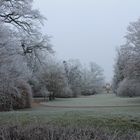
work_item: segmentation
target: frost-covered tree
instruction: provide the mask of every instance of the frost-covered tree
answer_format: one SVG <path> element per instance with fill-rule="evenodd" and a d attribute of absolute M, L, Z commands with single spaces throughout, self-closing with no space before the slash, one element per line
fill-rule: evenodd
<path fill-rule="evenodd" d="M 95 94 L 100 93 L 104 84 L 104 79 L 103 72 L 102 68 L 95 63 L 91 62 L 88 69 L 87 67 L 85 68 L 84 69 L 82 75 L 82 94 L 85 95 L 91 95 Z"/>
<path fill-rule="evenodd" d="M 81 86 L 82 82 L 81 84 L 82 74 L 82 66 L 79 60 L 70 60 L 62 62 L 64 63 L 64 65 L 65 71 L 68 82 L 68 83 L 70 87 L 73 92 L 73 96 L 76 97 L 81 94 Z"/>
<path fill-rule="evenodd" d="M 113 82 L 112 86 L 113 84 L 113 89 L 116 94 L 117 87 L 118 89 L 119 82 L 120 82 L 124 79 L 126 75 L 125 71 L 127 66 L 127 62 L 129 59 L 129 54 L 127 53 L 128 49 L 126 45 L 125 46 L 121 46 L 120 51 L 118 48 L 117 52 L 117 56 L 114 68 L 114 73 Z"/>
<path fill-rule="evenodd" d="M 95 63 L 91 62 L 90 64 L 90 68 L 91 76 L 92 77 L 91 82 L 93 84 L 93 88 L 94 87 L 96 92 L 99 93 L 99 92 L 102 88 L 102 87 L 104 84 L 104 79 L 103 70 L 100 66 Z"/>
<path fill-rule="evenodd" d="M 2 100 L 5 99 L 9 100 L 12 109 L 13 108 L 21 108 L 28 107 L 23 103 L 26 103 L 25 99 L 31 99 L 27 97 L 31 96 L 31 92 L 29 84 L 27 83 L 34 73 L 34 71 L 37 71 L 42 63 L 42 53 L 44 56 L 44 54 L 52 52 L 51 45 L 50 45 L 48 37 L 44 37 L 39 30 L 40 23 L 42 23 L 43 19 L 44 19 L 42 15 L 40 14 L 38 10 L 33 9 L 32 6 L 33 1 L 31 0 L 1 0 L 0 3 L 0 27 L 1 25 L 0 32 L 0 94 L 3 95 L 0 99 L 0 109 L 2 104 L 3 107 L 3 105 L 2 101 L 7 104 L 8 101 Z M 7 108 L 10 109 L 9 105 Z M 29 106 L 29 101 L 28 104 Z"/>
<path fill-rule="evenodd" d="M 30 72 L 25 61 L 23 56 L 20 55 L 19 43 L 14 35 L 14 32 L 8 27 L 0 23 L 1 24 L 0 33 L 1 34 L 0 37 L 0 110 L 8 110 L 12 108 L 21 108 L 30 107 L 30 101 L 31 91 L 29 85 L 24 81 L 28 81 L 27 80 L 30 75 Z M 22 92 L 24 89 L 24 95 L 23 92 Z M 19 84 L 20 82 L 20 86 Z M 22 88 L 21 86 L 22 84 Z"/>
<path fill-rule="evenodd" d="M 38 10 L 32 8 L 33 0 L 1 0 L 0 3 L 0 22 L 3 22 L 7 24 L 14 25 L 16 28 L 21 29 L 28 33 L 33 33 L 35 29 L 36 31 L 36 26 L 38 22 L 42 23 L 42 21 L 44 18 L 40 13 Z"/>
<path fill-rule="evenodd" d="M 120 47 L 119 51 L 118 52 L 117 61 L 115 65 L 114 76 L 113 83 L 114 91 L 117 91 L 117 94 L 120 95 L 126 95 L 130 96 L 130 92 L 127 90 L 137 88 L 138 85 L 139 87 L 140 77 L 140 18 L 138 21 L 130 23 L 127 30 L 128 31 L 126 37 L 125 35 L 126 41 L 126 43 Z M 139 93 L 137 93 L 131 92 L 131 96 L 136 96 L 140 95 Z M 132 83 L 132 82 L 134 81 L 134 83 L 133 84 L 129 84 Z M 139 90 L 134 90 L 137 91 Z M 123 93 L 124 92 L 126 93 Z"/>
<path fill-rule="evenodd" d="M 45 86 L 45 87 L 49 92 L 48 94 L 52 94 L 53 100 L 56 97 L 72 97 L 72 92 L 70 88 L 69 87 L 67 79 L 65 74 L 65 70 L 63 66 L 63 64 L 58 61 L 53 57 L 54 58 L 47 58 L 45 62 L 45 64 L 43 68 L 36 72 L 37 78 L 38 79 L 40 84 L 42 84 L 39 86 Z M 46 95 L 48 96 L 50 95 Z"/>
<path fill-rule="evenodd" d="M 40 25 L 44 23 L 43 22 L 45 18 L 41 15 L 39 11 L 35 9 L 33 9 L 33 0 L 1 0 L 0 3 L 0 23 L 1 23 L 8 26 L 13 30 L 18 42 L 19 42 L 22 44 L 18 46 L 21 47 L 22 47 L 24 54 L 28 53 L 28 48 L 32 49 L 33 51 L 38 48 L 40 49 L 44 48 L 43 49 L 51 50 L 51 46 L 49 42 L 49 38 L 47 36 L 43 36 L 40 31 Z"/>

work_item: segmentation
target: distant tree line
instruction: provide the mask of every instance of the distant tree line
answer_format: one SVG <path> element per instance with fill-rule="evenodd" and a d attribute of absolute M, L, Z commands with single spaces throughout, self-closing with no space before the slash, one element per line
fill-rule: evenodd
<path fill-rule="evenodd" d="M 136 96 L 140 96 L 140 20 L 139 18 L 136 22 L 132 22 L 128 27 L 126 37 L 125 35 L 126 41 L 122 46 L 121 44 L 120 48 L 117 51 L 117 56 L 114 68 L 113 88 L 114 92 L 119 96 L 127 96 L 131 97 Z"/>
<path fill-rule="evenodd" d="M 48 96 L 51 92 L 54 100 L 55 97 L 68 98 L 72 97 L 76 97 L 80 95 L 92 95 L 96 94 L 101 93 L 104 82 L 103 70 L 97 65 L 98 64 L 92 63 L 88 66 L 90 67 L 85 67 L 81 64 L 79 60 L 70 60 L 61 62 L 53 57 L 51 57 L 47 56 L 44 63 L 43 67 L 36 71 L 33 75 L 30 80 L 30 84 L 32 85 L 33 93 L 34 97 L 39 97 Z"/>
<path fill-rule="evenodd" d="M 8 110 L 12 109 L 27 108 L 31 106 L 32 97 L 49 97 L 50 101 L 56 97 L 76 97 L 81 94 L 86 95 L 90 95 L 94 94 L 99 93 L 102 88 L 104 81 L 103 72 L 101 68 L 95 63 L 91 63 L 89 67 L 85 67 L 77 60 L 70 60 L 61 62 L 55 58 L 53 49 L 50 43 L 50 39 L 47 35 L 43 35 L 40 30 L 41 25 L 45 19 L 37 9 L 33 9 L 33 0 L 1 0 L 0 3 L 0 111 Z"/>

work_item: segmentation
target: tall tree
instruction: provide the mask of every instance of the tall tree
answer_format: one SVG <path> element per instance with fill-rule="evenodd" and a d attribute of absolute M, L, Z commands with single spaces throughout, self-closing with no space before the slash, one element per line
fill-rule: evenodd
<path fill-rule="evenodd" d="M 79 61 L 80 60 L 67 60 L 69 61 L 64 61 L 64 63 L 65 71 L 69 86 L 70 86 L 73 92 L 73 96 L 75 96 L 75 97 L 80 94 L 81 94 L 81 84 L 82 70 L 81 72 L 82 68 L 82 66 Z"/>
<path fill-rule="evenodd" d="M 42 23 L 42 21 L 44 18 L 40 13 L 38 10 L 32 8 L 33 0 L 1 0 L 0 3 L 0 21 L 11 25 L 14 25 L 16 28 L 21 29 L 27 32 L 28 33 L 33 33 L 35 29 L 37 24 L 35 23 L 39 22 Z"/>
<path fill-rule="evenodd" d="M 117 61 L 115 65 L 113 84 L 114 86 L 114 90 L 119 92 L 119 95 L 123 94 L 123 92 L 127 93 L 125 94 L 126 96 L 128 92 L 129 93 L 133 93 L 126 90 L 130 89 L 128 87 L 132 82 L 134 83 L 130 85 L 133 87 L 131 88 L 136 87 L 133 89 L 137 89 L 136 86 L 137 87 L 140 80 L 140 19 L 138 19 L 138 21 L 130 23 L 127 30 L 128 31 L 126 37 L 125 35 L 126 41 L 126 43 L 120 47 L 119 51 L 118 52 Z M 132 95 L 138 95 L 138 93 L 134 93 L 133 91 L 134 94 Z M 136 92 L 139 90 L 135 91 Z"/>

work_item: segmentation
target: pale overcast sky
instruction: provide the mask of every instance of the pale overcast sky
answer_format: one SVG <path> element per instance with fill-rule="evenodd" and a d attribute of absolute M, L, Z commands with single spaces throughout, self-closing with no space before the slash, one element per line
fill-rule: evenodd
<path fill-rule="evenodd" d="M 115 55 L 115 50 L 124 40 L 123 38 L 126 33 L 126 29 L 130 21 L 136 21 L 140 16 L 140 0 L 34 0 L 36 8 L 40 10 L 43 15 L 47 18 L 47 20 L 43 28 L 43 32 L 54 37 L 51 39 L 55 52 L 56 50 L 57 56 L 61 59 L 68 59 L 72 58 L 81 60 L 82 63 L 87 63 L 91 61 L 95 62 L 101 66 L 104 70 L 105 77 L 108 81 L 111 80 L 113 73 L 113 67 Z"/>

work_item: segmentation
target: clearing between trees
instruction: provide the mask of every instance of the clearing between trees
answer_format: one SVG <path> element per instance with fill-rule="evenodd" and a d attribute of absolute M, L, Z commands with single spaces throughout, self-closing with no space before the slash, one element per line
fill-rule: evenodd
<path fill-rule="evenodd" d="M 87 139 L 91 139 L 95 137 L 102 140 L 106 139 L 109 140 L 116 139 L 114 140 L 124 139 L 129 140 L 133 139 L 135 140 L 139 140 L 140 136 L 139 137 L 140 127 L 140 98 L 123 98 L 117 97 L 113 94 L 100 94 L 83 98 L 84 97 L 74 98 L 57 98 L 53 101 L 39 104 L 40 103 L 34 103 L 31 109 L 25 109 L 16 111 L 6 112 L 0 112 L 0 130 L 5 138 L 8 134 L 12 134 L 15 138 L 34 139 L 36 140 L 46 138 L 51 139 L 50 134 L 53 138 L 53 140 L 58 139 L 66 139 L 70 140 L 73 139 L 69 136 L 73 136 L 76 140 Z"/>

